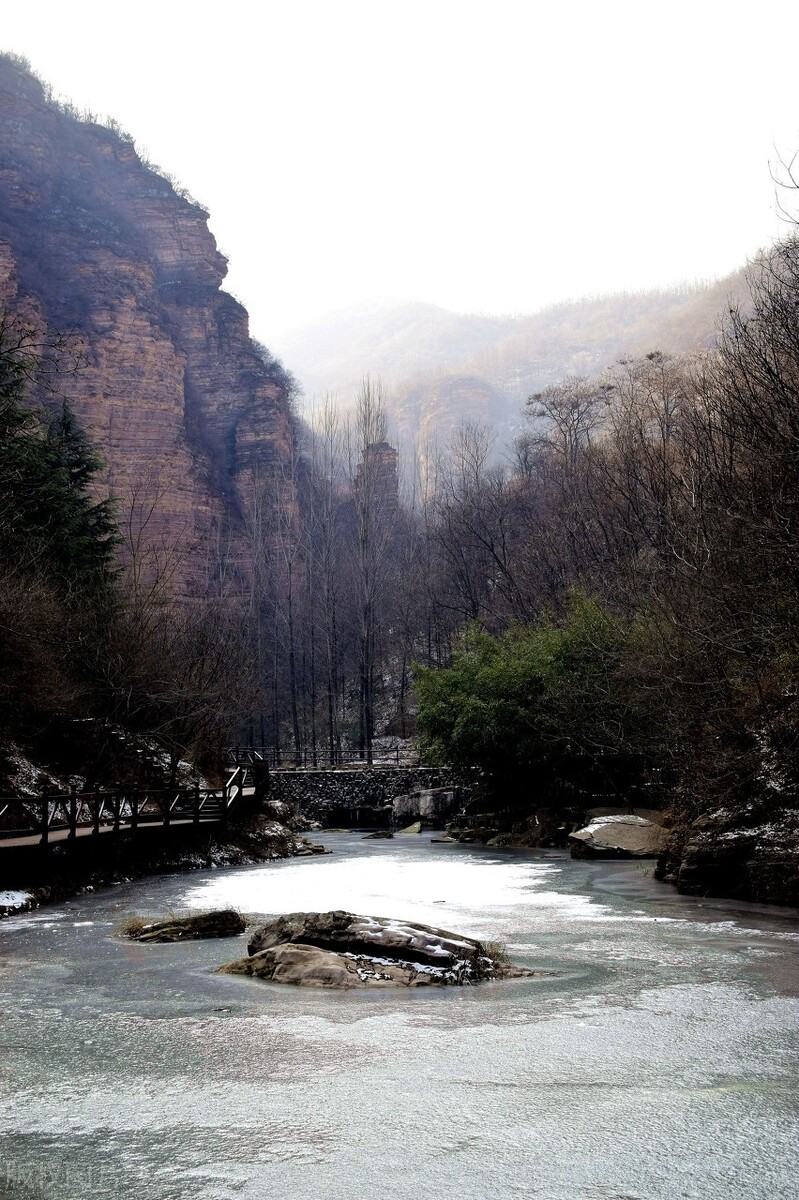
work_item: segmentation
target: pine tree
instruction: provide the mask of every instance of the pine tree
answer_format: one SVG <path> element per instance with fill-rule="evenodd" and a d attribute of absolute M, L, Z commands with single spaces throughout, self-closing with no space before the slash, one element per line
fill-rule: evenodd
<path fill-rule="evenodd" d="M 61 593 L 76 585 L 97 589 L 110 580 L 117 541 L 112 502 L 95 500 L 91 489 L 102 463 L 65 400 L 55 412 L 39 414 L 27 405 L 27 392 L 38 364 L 36 331 L 0 317 L 0 552 L 6 565 L 43 574 Z"/>

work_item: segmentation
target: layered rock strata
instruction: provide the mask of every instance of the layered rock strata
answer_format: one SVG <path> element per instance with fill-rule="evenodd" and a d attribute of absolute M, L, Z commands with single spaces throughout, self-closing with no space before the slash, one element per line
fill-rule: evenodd
<path fill-rule="evenodd" d="M 773 811 L 767 815 L 752 806 L 751 811 L 742 813 L 721 808 L 697 818 L 688 825 L 677 825 L 658 862 L 656 877 L 674 884 L 685 894 L 728 897 L 751 902 L 776 904 L 795 908 L 799 906 L 799 813 L 795 808 Z"/>
<path fill-rule="evenodd" d="M 67 355 L 61 354 L 54 396 L 67 398 L 106 461 L 105 492 L 118 498 L 120 519 L 138 553 L 169 560 L 174 586 L 185 594 L 201 595 L 224 579 L 246 587 L 249 574 L 248 532 L 255 491 L 273 463 L 287 461 L 292 435 L 288 379 L 280 367 L 250 339 L 246 309 L 220 288 L 227 266 L 208 228 L 208 213 L 140 159 L 130 139 L 100 125 L 80 119 L 49 101 L 40 82 L 12 59 L 0 57 L 0 304 L 40 328 L 44 341 L 69 333 Z M 50 400 L 49 387 L 41 381 L 39 400 Z"/>

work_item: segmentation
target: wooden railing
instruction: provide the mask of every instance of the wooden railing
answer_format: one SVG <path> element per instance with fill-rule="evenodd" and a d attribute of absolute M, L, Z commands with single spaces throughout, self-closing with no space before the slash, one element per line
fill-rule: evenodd
<path fill-rule="evenodd" d="M 209 822 L 226 823 L 234 812 L 245 808 L 245 796 L 259 802 L 260 787 L 256 772 L 243 763 L 232 767 L 226 783 L 221 788 L 202 788 L 198 785 L 187 788 L 130 790 L 126 789 L 80 792 L 74 789 L 67 794 L 53 794 L 35 798 L 0 798 L 0 844 L 38 836 L 41 844 L 47 845 L 54 835 L 66 831 L 67 839 L 125 830 L 134 832 L 140 828 L 156 826 L 167 827 L 176 822 L 199 824 Z M 14 825 L 7 823 L 13 814 Z"/>

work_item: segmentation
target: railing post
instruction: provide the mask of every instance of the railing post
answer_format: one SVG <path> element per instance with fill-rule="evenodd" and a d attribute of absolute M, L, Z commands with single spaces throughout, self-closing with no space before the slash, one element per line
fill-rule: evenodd
<path fill-rule="evenodd" d="M 68 840 L 75 840 L 77 833 L 77 793 L 76 788 L 73 784 L 70 789 L 68 807 L 68 825 L 69 829 L 68 836 Z"/>
<path fill-rule="evenodd" d="M 256 809 L 261 809 L 270 786 L 269 771 L 268 764 L 262 760 L 253 764 L 253 771 L 254 801 Z"/>
<path fill-rule="evenodd" d="M 99 835 L 100 829 L 100 800 L 95 792 L 93 799 L 93 836 Z M 90 801 L 90 803 L 90 809 L 92 806 Z"/>
<path fill-rule="evenodd" d="M 45 795 L 41 801 L 41 823 L 42 829 L 41 840 L 41 844 L 46 847 L 49 840 L 49 801 Z"/>
<path fill-rule="evenodd" d="M 193 811 L 193 822 L 196 827 L 200 822 L 200 787 L 199 782 L 195 782 L 194 788 Z"/>
<path fill-rule="evenodd" d="M 112 809 L 114 817 L 113 830 L 114 834 L 118 835 L 120 831 L 121 809 L 121 798 L 118 792 L 113 796 Z"/>
<path fill-rule="evenodd" d="M 161 806 L 163 822 L 164 827 L 167 828 L 170 826 L 171 814 L 171 803 L 169 797 L 172 793 L 167 793 L 167 797 L 165 802 L 162 802 Z"/>
<path fill-rule="evenodd" d="M 138 828 L 139 806 L 139 798 L 137 792 L 131 792 L 129 802 L 131 815 L 130 820 L 131 830 L 135 833 Z"/>

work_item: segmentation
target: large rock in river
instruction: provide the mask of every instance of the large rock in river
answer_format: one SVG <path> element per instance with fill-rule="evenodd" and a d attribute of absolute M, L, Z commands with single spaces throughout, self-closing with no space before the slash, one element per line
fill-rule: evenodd
<path fill-rule="evenodd" d="M 387 958 L 332 951 L 308 944 L 288 942 L 257 953 L 220 969 L 223 973 L 244 974 L 278 982 L 317 987 L 339 988 L 417 986 L 442 986 L 476 981 L 480 976 L 466 963 L 460 963 L 454 968 L 432 967 L 417 963 L 395 961 Z"/>
<path fill-rule="evenodd" d="M 358 915 L 340 910 L 323 913 L 292 913 L 277 917 L 253 931 L 248 948 L 250 957 L 220 968 L 224 973 L 244 974 L 286 983 L 332 988 L 463 985 L 486 979 L 541 974 L 508 964 L 501 955 L 491 956 L 479 941 L 421 924 Z"/>
<path fill-rule="evenodd" d="M 655 872 L 656 877 L 676 884 L 680 892 L 697 895 L 732 897 L 736 899 L 795 907 L 799 906 L 799 812 L 795 809 L 775 808 L 767 812 L 752 805 L 742 809 L 721 808 L 699 816 L 689 824 L 677 826 Z"/>
<path fill-rule="evenodd" d="M 340 952 L 394 957 L 444 968 L 453 968 L 459 962 L 476 964 L 482 953 L 482 944 L 475 940 L 420 924 L 352 914 L 341 909 L 322 913 L 292 913 L 279 916 L 253 930 L 247 949 L 251 955 L 287 942 L 302 943 Z"/>
<path fill-rule="evenodd" d="M 569 835 L 570 848 L 573 857 L 656 857 L 664 850 L 668 835 L 661 825 L 641 816 L 629 814 L 612 814 L 594 817 L 589 824 Z"/>

